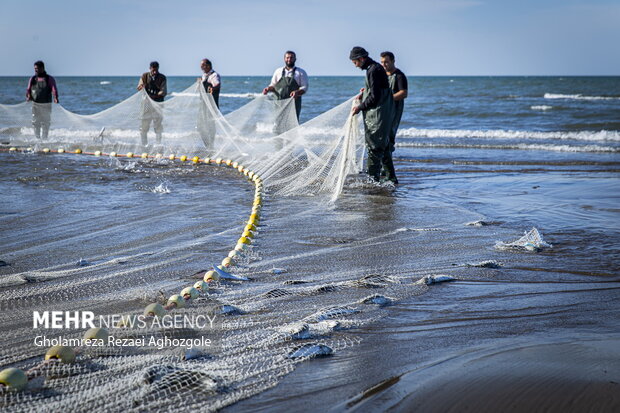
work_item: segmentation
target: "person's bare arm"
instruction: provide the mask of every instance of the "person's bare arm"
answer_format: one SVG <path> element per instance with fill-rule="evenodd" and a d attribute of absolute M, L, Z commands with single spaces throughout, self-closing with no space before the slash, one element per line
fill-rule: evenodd
<path fill-rule="evenodd" d="M 408 91 L 405 89 L 406 90 L 401 90 L 393 94 L 394 101 L 400 101 L 405 99 L 408 95 Z"/>

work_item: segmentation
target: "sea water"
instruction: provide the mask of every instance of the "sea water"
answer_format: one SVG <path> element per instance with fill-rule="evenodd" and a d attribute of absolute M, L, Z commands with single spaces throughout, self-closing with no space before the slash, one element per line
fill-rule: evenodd
<path fill-rule="evenodd" d="M 393 190 L 349 184 L 334 208 L 327 209 L 319 198 L 266 198 L 261 228 L 250 259 L 237 270 L 253 279 L 248 283 L 221 286 L 209 297 L 245 310 L 226 319 L 239 323 L 237 331 L 229 332 L 231 359 L 247 362 L 246 369 L 231 368 L 239 393 L 219 393 L 220 407 L 250 397 L 229 410 L 289 409 L 302 405 L 319 409 L 339 405 L 376 384 L 443 359 L 476 349 L 570 337 L 617 337 L 618 326 L 620 213 L 620 77 L 409 77 L 410 88 L 394 156 L 400 184 Z M 138 311 L 161 294 L 168 296 L 196 280 L 191 277 L 221 260 L 234 245 L 251 206 L 253 187 L 226 170 L 171 163 L 0 153 L 0 261 L 0 298 L 2 329 L 0 365 L 27 365 L 45 351 L 32 347 L 31 311 L 41 308 Z M 356 309 L 335 311 L 341 326 L 318 339 L 336 349 L 332 356 L 291 366 L 279 361 L 295 343 L 278 343 L 260 355 L 260 367 L 271 373 L 261 386 L 242 375 L 257 359 L 234 342 L 261 341 L 281 327 L 335 307 Z M 81 114 L 97 113 L 134 94 L 137 77 L 58 77 L 62 106 Z M 364 85 L 362 76 L 352 77 L 310 77 L 310 92 L 303 97 L 302 123 L 350 98 Z M 88 370 L 77 376 L 89 406 L 123 406 L 119 398 L 132 398 L 144 388 L 123 386 L 122 375 L 138 382 L 148 362 L 139 362 L 133 371 L 121 365 L 107 365 L 118 384 L 98 404 L 86 393 L 99 391 Z M 224 114 L 242 106 L 263 89 L 269 77 L 224 77 L 220 105 Z M 515 241 L 534 226 L 552 247 L 539 252 L 497 250 L 496 243 Z M 0 78 L 0 104 L 22 102 L 27 78 Z M 377 293 L 395 299 L 394 305 L 382 307 L 359 303 L 363 297 Z M 169 77 L 169 95 L 182 91 L 196 80 L 192 77 Z M 426 276 L 444 274 L 458 281 L 425 287 L 415 283 Z M 355 281 L 378 274 L 384 282 L 373 288 Z M 498 269 L 470 266 L 489 260 L 499 263 Z M 216 354 L 208 369 L 227 355 Z M 165 407 L 169 393 L 154 404 Z M 491 225 L 465 225 L 478 220 Z M 306 284 L 285 284 L 296 279 Z M 92 265 L 77 266 L 84 259 Z M 274 274 L 276 266 L 287 271 Z"/>

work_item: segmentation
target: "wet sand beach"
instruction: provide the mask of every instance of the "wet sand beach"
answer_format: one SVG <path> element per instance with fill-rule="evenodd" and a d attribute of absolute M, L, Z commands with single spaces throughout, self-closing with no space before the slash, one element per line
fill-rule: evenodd
<path fill-rule="evenodd" d="M 403 380 L 414 386 L 415 391 L 389 410 L 394 411 L 459 412 L 473 411 L 482 412 L 546 412 L 550 411 L 587 412 L 618 411 L 620 407 L 620 339 L 592 341 L 585 339 L 562 343 L 531 345 L 509 349 L 467 360 L 456 359 L 442 367 L 426 369 L 431 371 L 418 372 Z"/>
<path fill-rule="evenodd" d="M 617 407 L 618 349 L 619 294 L 617 232 L 604 226 L 613 222 L 587 209 L 589 227 L 575 217 L 584 211 L 572 200 L 564 200 L 575 209 L 539 207 L 559 203 L 553 196 L 568 178 L 561 172 L 547 171 L 544 178 L 545 193 L 530 189 L 541 181 L 539 174 L 519 174 L 508 185 L 489 174 L 429 174 L 406 182 L 390 196 L 374 193 L 348 193 L 342 201 L 350 206 L 363 205 L 367 217 L 348 239 L 363 239 L 378 231 L 387 235 L 377 250 L 379 255 L 352 255 L 342 248 L 340 257 L 350 268 L 361 262 L 378 271 L 381 262 L 387 272 L 414 278 L 426 273 L 448 273 L 460 279 L 454 282 L 429 287 L 384 309 L 381 318 L 351 332 L 361 337 L 361 343 L 329 358 L 300 366 L 275 388 L 230 407 L 226 411 L 286 411 L 291 405 L 303 411 L 576 411 L 614 411 Z M 545 222 L 545 238 L 554 248 L 538 253 L 496 251 L 494 241 L 510 238 L 511 227 L 520 222 Z M 615 181 L 604 178 L 605 172 L 586 178 L 579 176 L 583 184 L 573 194 L 598 193 L 598 197 L 588 197 L 588 202 L 598 204 L 601 210 L 616 193 L 595 191 L 596 185 L 616 187 Z M 439 202 L 435 191 L 448 191 L 457 186 L 466 189 L 457 196 L 472 209 Z M 500 264 L 497 268 L 466 266 L 490 260 Z M 477 219 L 495 224 L 479 227 L 463 225 Z M 415 192 L 415 201 L 399 195 L 408 191 Z M 400 228 L 423 228 L 429 231 L 392 231 Z M 483 186 L 493 197 L 481 200 Z M 340 264 L 322 259 L 332 270 Z M 468 198 L 468 190 L 480 195 Z M 592 254 L 605 248 L 606 254 Z M 494 179 L 500 185 L 488 186 Z M 480 216 L 475 210 L 489 212 Z"/>

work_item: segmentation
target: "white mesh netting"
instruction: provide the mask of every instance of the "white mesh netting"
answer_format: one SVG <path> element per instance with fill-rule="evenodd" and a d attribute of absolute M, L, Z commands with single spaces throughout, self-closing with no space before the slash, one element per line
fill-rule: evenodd
<path fill-rule="evenodd" d="M 538 252 L 544 249 L 552 248 L 552 245 L 544 241 L 542 236 L 536 228 L 532 228 L 530 231 L 526 231 L 522 237 L 515 241 L 509 242 L 508 243 L 500 241 L 496 243 L 495 248 L 502 250 L 519 250 L 534 251 Z"/>
<path fill-rule="evenodd" d="M 18 146 L 32 146 L 36 149 L 48 148 L 70 150 L 78 148 L 86 152 L 125 153 L 171 154 L 228 159 L 234 160 L 259 174 L 273 195 L 285 195 L 329 193 L 334 200 L 341 191 L 347 174 L 361 170 L 364 150 L 359 116 L 350 116 L 352 99 L 300 126 L 296 119 L 294 103 L 291 99 L 278 101 L 262 95 L 235 111 L 224 116 L 220 113 L 211 96 L 197 83 L 164 102 L 153 102 L 143 90 L 109 109 L 90 115 L 75 114 L 58 105 L 25 102 L 17 105 L 0 105 L 0 141 Z M 45 140 L 36 138 L 32 122 L 34 111 L 52 111 L 49 134 Z M 144 140 L 141 134 L 141 129 L 149 129 Z"/>
<path fill-rule="evenodd" d="M 105 409 L 111 411 L 167 409 L 213 411 L 276 385 L 298 362 L 339 351 L 360 341 L 349 330 L 376 318 L 378 309 L 397 299 L 424 289 L 407 277 L 398 278 L 363 274 L 330 274 L 328 283 L 309 276 L 294 280 L 275 272 L 266 277 L 264 269 L 250 265 L 260 257 L 251 245 L 235 258 L 233 268 L 235 275 L 253 277 L 253 282 L 243 284 L 227 281 L 216 282 L 186 307 L 172 312 L 189 317 L 212 312 L 220 318 L 216 329 L 209 331 L 214 347 L 194 346 L 191 350 L 175 347 L 154 348 L 146 346 L 93 348 L 74 346 L 78 354 L 74 363 L 41 362 L 43 348 L 32 345 L 32 310 L 53 307 L 53 311 L 92 311 L 99 315 L 120 314 L 135 318 L 148 303 L 160 302 L 196 280 L 165 278 L 195 254 L 185 241 L 159 252 L 156 260 L 130 246 L 119 258 L 102 251 L 99 260 L 49 266 L 4 277 L 0 289 L 0 309 L 0 321 L 4 323 L 0 367 L 19 367 L 29 375 L 28 387 L 18 393 L 0 385 L 0 408 L 16 411 L 46 410 L 51 411 Z M 342 191 L 347 175 L 361 171 L 364 152 L 359 116 L 350 116 L 352 99 L 302 125 L 298 125 L 293 100 L 277 101 L 262 96 L 224 117 L 198 83 L 161 104 L 151 101 L 143 91 L 102 112 L 91 115 L 77 115 L 57 105 L 43 107 L 51 112 L 51 125 L 46 140 L 35 138 L 32 123 L 33 104 L 0 105 L 0 141 L 12 145 L 91 152 L 179 155 L 231 159 L 259 174 L 269 196 L 310 195 L 321 194 L 333 202 Z M 145 336 L 159 338 L 196 338 L 202 334 L 200 330 L 127 327 L 110 329 L 117 339 L 134 339 Z M 53 333 L 66 339 L 79 339 L 85 332 L 64 328 Z M 140 128 L 147 119 L 150 130 L 144 143 Z M 54 235 L 71 230 L 48 223 Z M 161 135 L 153 127 L 161 119 Z M 158 289 L 143 288 L 157 282 Z M 205 239 L 191 239 L 191 246 Z M 89 224 L 81 227 L 87 235 Z"/>

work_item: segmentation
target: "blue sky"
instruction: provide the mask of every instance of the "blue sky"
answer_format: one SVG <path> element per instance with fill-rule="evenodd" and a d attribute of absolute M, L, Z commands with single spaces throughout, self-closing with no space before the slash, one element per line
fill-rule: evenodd
<path fill-rule="evenodd" d="M 271 75 L 286 49 L 296 50 L 299 64 L 311 75 L 360 75 L 348 59 L 349 48 L 356 45 L 364 46 L 376 59 L 382 50 L 391 50 L 396 54 L 398 66 L 410 75 L 620 75 L 620 2 L 608 0 L 494 0 L 342 0 L 225 0 L 177 0 L 125 1 L 117 0 L 89 1 L 60 0 L 46 2 L 26 0 L 2 0 L 0 19 L 0 49 L 3 55 L 0 75 L 26 75 L 32 73 L 32 63 L 38 59 L 44 60 L 49 72 L 56 75 L 135 75 L 146 70 L 150 60 L 159 60 L 163 74 L 172 75 L 195 75 L 199 73 L 199 62 L 202 57 L 212 58 L 216 70 L 223 75 Z"/>

